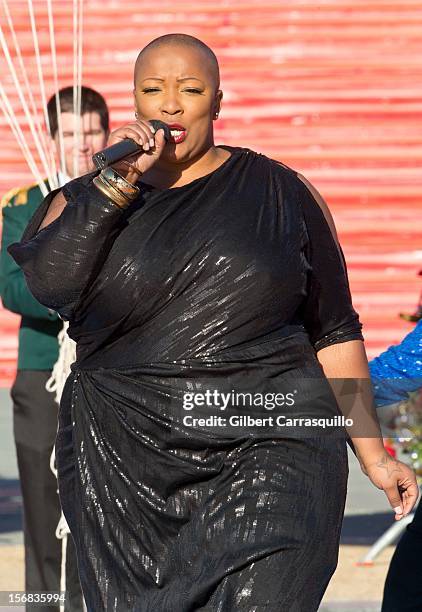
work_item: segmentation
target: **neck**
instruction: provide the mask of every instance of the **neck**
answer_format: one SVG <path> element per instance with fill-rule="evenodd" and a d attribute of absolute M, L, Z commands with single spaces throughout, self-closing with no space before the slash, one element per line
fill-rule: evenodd
<path fill-rule="evenodd" d="M 181 186 L 209 173 L 217 168 L 230 156 L 229 152 L 218 148 L 212 144 L 206 151 L 201 153 L 185 162 L 173 162 L 169 160 L 160 159 L 152 168 L 143 174 L 141 181 L 152 185 L 160 189 L 165 189 L 173 186 L 176 187 Z"/>

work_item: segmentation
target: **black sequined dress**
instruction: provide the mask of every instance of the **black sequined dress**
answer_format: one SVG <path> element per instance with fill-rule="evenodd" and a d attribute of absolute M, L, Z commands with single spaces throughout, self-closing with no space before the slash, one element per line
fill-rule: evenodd
<path fill-rule="evenodd" d="M 336 565 L 348 470 L 345 437 L 315 436 L 275 436 L 270 427 L 254 435 L 245 427 L 238 430 L 185 425 L 184 394 L 213 389 L 266 389 L 291 380 L 300 396 L 302 380 L 315 377 L 325 380 L 315 352 L 328 345 L 362 338 L 359 318 L 352 306 L 344 259 L 317 202 L 293 170 L 247 148 L 223 146 L 232 154 L 217 170 L 182 187 L 159 190 L 143 183 L 140 199 L 122 212 L 91 184 L 94 173 L 72 181 L 62 190 L 68 203 L 60 217 L 37 233 L 55 191 L 42 202 L 21 239 L 8 250 L 23 270 L 34 297 L 69 321 L 69 334 L 77 343 L 77 358 L 62 395 L 56 450 L 61 501 L 77 547 L 81 582 L 89 612 L 235 612 L 311 612 L 316 610 Z M 338 407 L 330 394 L 323 410 L 334 415 Z M 299 401 L 294 410 L 303 414 L 309 406 Z"/>

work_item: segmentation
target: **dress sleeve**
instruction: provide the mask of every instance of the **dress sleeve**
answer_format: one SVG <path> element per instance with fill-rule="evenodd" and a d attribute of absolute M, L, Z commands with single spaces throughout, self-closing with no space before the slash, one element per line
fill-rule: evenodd
<path fill-rule="evenodd" d="M 422 320 L 420 320 L 413 331 L 404 338 L 399 345 L 392 346 L 369 362 L 369 367 L 374 389 L 374 398 L 377 406 L 384 406 L 408 399 L 408 394 L 422 388 Z"/>
<path fill-rule="evenodd" d="M 26 228 L 20 241 L 10 245 L 7 250 L 23 271 L 29 288 L 33 296 L 42 304 L 59 313 L 62 319 L 71 320 L 74 316 L 85 289 L 89 287 L 93 278 L 98 274 L 110 250 L 117 233 L 123 211 L 97 189 L 92 181 L 97 171 L 72 180 L 61 189 L 67 203 L 59 217 L 38 232 L 52 200 L 59 190 L 55 190 L 48 194 L 36 211 Z"/>
<path fill-rule="evenodd" d="M 325 203 L 320 195 L 304 178 L 297 174 L 299 202 L 301 206 L 303 226 L 302 247 L 308 270 L 307 287 L 307 295 L 300 309 L 305 327 L 316 352 L 331 345 L 357 339 L 363 341 L 362 328 L 358 314 L 353 307 L 344 255 L 337 238 L 333 220 Z"/>

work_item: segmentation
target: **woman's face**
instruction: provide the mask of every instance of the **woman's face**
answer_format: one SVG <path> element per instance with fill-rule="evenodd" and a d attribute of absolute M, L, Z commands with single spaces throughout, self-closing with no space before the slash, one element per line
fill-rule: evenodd
<path fill-rule="evenodd" d="M 178 45 L 173 45 L 147 50 L 136 66 L 134 95 L 136 110 L 141 120 L 159 119 L 169 125 L 176 124 L 180 127 L 179 133 L 172 130 L 172 141 L 167 144 L 159 160 L 175 163 L 182 163 L 201 155 L 213 145 L 213 124 L 214 114 L 220 110 L 221 90 L 216 91 L 216 77 L 213 73 L 211 62 L 200 50 Z"/>

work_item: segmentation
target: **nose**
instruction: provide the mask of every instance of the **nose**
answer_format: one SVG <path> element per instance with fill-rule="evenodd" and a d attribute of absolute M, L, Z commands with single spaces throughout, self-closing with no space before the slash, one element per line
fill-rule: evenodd
<path fill-rule="evenodd" d="M 162 101 L 161 108 L 161 113 L 166 116 L 172 116 L 181 114 L 183 111 L 182 107 L 178 98 L 172 90 L 169 90 Z"/>
<path fill-rule="evenodd" d="M 89 149 L 89 145 L 87 136 L 85 134 L 81 134 L 80 136 L 79 147 L 80 152 L 84 153 L 88 151 Z"/>

